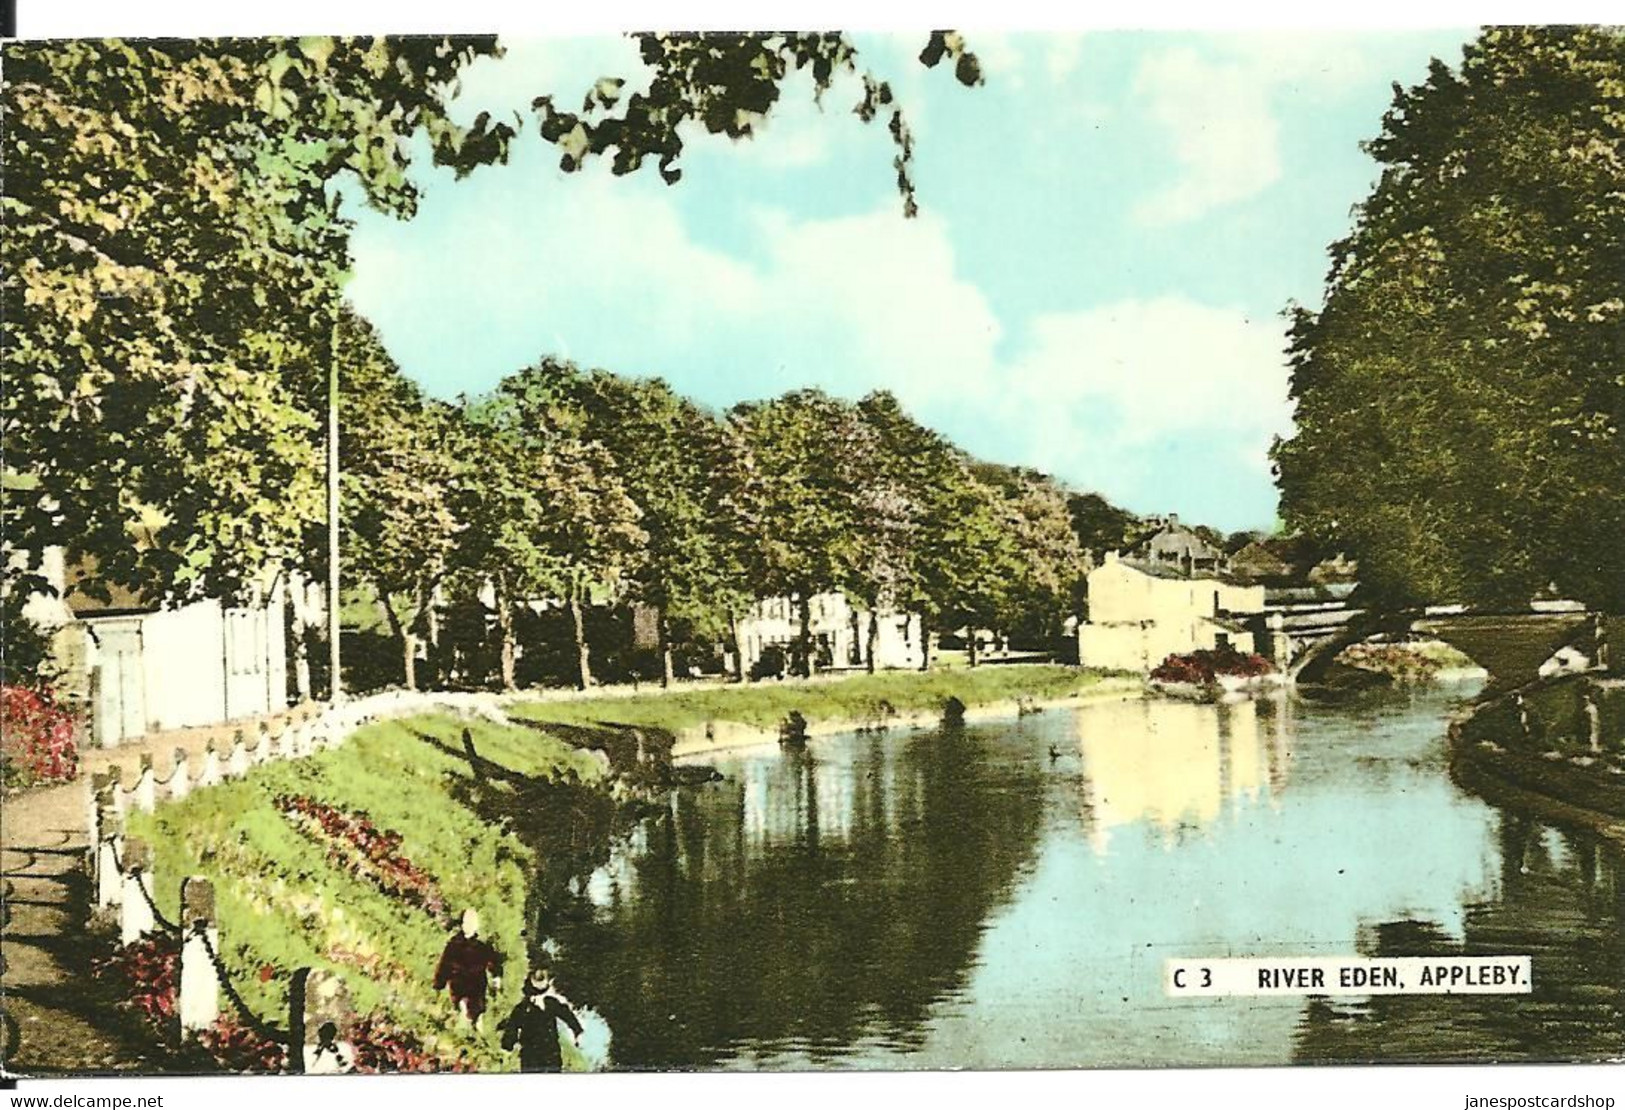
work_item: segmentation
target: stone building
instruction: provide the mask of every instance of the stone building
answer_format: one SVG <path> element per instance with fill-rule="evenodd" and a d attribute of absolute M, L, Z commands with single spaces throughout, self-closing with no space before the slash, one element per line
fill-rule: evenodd
<path fill-rule="evenodd" d="M 1248 654 L 1256 649 L 1250 620 L 1265 609 L 1264 587 L 1257 585 L 1241 585 L 1210 573 L 1187 574 L 1163 562 L 1132 562 L 1112 553 L 1088 575 L 1088 619 L 1078 626 L 1079 664 L 1087 667 L 1148 672 L 1170 655 L 1228 647 Z"/>

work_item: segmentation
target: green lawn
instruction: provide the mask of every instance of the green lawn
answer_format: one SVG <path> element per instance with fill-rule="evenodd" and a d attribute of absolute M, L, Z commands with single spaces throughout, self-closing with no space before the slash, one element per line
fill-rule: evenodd
<path fill-rule="evenodd" d="M 1052 699 L 1083 693 L 1109 676 L 1103 672 L 1046 664 L 1011 664 L 922 672 L 887 672 L 814 682 L 776 681 L 616 698 L 520 702 L 507 708 L 513 718 L 570 725 L 619 724 L 677 732 L 713 721 L 728 721 L 765 728 L 776 727 L 792 711 L 799 711 L 809 722 L 835 720 L 865 721 L 877 717 L 883 702 L 899 712 L 938 710 L 950 696 L 959 698 L 967 707 L 1021 698 Z"/>

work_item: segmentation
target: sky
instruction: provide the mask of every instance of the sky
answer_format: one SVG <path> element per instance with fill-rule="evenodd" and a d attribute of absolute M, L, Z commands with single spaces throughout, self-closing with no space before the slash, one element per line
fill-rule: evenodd
<path fill-rule="evenodd" d="M 566 176 L 530 120 L 507 165 L 482 169 L 460 182 L 422 162 L 420 212 L 408 222 L 357 208 L 349 298 L 376 326 L 402 370 L 440 397 L 478 393 L 549 354 L 634 376 L 657 376 L 715 409 L 811 385 L 848 398 L 887 388 L 919 419 L 982 458 L 1036 468 L 1141 513 L 1175 513 L 1228 530 L 1272 527 L 1278 506 L 1266 455 L 1274 436 L 1290 434 L 1283 310 L 1291 303 L 1319 305 L 1330 243 L 1346 233 L 1378 170 L 1359 144 L 1377 134 L 1394 85 L 1422 81 L 1432 57 L 1455 65 L 1472 31 L 1339 31 L 965 33 L 987 76 L 974 90 L 915 61 L 926 34 L 858 35 L 859 61 L 893 83 L 915 133 L 920 216 L 904 219 L 886 129 L 851 115 L 860 88 L 844 81 L 815 103 L 809 82 L 793 80 L 762 133 L 747 142 L 695 134 L 686 145 L 681 183 L 667 187 L 653 170 L 617 179 L 603 161 Z M 506 37 L 507 55 L 468 68 L 454 108 L 467 121 L 483 110 L 509 116 L 543 92 L 573 104 L 598 77 L 647 75 L 628 39 Z"/>

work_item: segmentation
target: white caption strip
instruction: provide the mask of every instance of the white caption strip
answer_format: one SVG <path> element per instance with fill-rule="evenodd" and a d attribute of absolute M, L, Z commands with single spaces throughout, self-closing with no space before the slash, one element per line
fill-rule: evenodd
<path fill-rule="evenodd" d="M 1171 997 L 1214 996 L 1432 994 L 1462 994 L 1529 993 L 1532 988 L 1531 956 L 1368 958 L 1348 957 L 1172 959 L 1164 963 L 1164 992 Z"/>

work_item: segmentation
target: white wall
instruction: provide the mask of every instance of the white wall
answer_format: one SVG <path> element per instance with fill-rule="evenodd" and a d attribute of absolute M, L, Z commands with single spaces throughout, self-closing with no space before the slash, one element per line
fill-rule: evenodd
<path fill-rule="evenodd" d="M 862 666 L 868 643 L 868 611 L 854 609 L 843 594 L 834 592 L 816 595 L 810 599 L 810 631 L 814 637 L 827 636 L 832 641 L 836 668 Z M 795 601 L 786 597 L 758 600 L 750 614 L 739 622 L 747 672 L 757 662 L 768 644 L 787 646 L 795 642 L 800 633 L 799 612 Z M 919 616 L 891 611 L 880 613 L 876 666 L 883 669 L 919 668 L 921 660 L 921 622 Z"/>
<path fill-rule="evenodd" d="M 226 719 L 226 679 L 222 643 L 224 623 L 221 606 L 216 601 L 206 601 L 148 614 L 143 619 L 143 651 L 146 680 L 148 730 L 162 730 L 214 723 Z"/>

